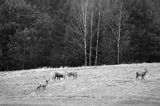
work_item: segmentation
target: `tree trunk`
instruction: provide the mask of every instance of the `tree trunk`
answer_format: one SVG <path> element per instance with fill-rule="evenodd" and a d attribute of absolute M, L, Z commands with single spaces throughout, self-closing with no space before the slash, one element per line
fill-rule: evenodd
<path fill-rule="evenodd" d="M 100 27 L 99 29 L 100 25 L 100 21 L 101 11 L 100 13 L 101 9 L 101 0 L 100 1 L 100 2 L 99 6 L 100 4 L 99 9 L 98 24 L 97 35 L 97 37 L 96 50 L 95 65 L 97 65 L 97 61 L 98 57 L 97 54 L 98 56 L 98 50 L 99 38 L 99 31 Z"/>
<path fill-rule="evenodd" d="M 92 63 L 92 43 L 93 31 L 92 27 L 93 25 L 93 0 L 92 1 L 92 8 L 91 6 L 92 10 L 91 13 L 92 11 L 91 16 L 91 27 L 90 25 L 91 29 L 91 33 L 90 44 L 90 48 L 89 61 L 89 63 L 90 67 L 92 65 L 91 61 Z"/>
<path fill-rule="evenodd" d="M 85 8 L 84 19 L 84 48 L 85 62 L 85 66 L 87 66 L 87 10 L 88 4 L 88 0 L 87 0 L 84 8 Z"/>
<path fill-rule="evenodd" d="M 121 31 L 121 26 L 122 12 L 122 4 L 120 2 L 120 8 L 119 19 L 119 23 L 118 28 L 119 26 L 118 31 L 117 45 L 117 64 L 121 63 L 120 62 L 120 45 Z"/>
<path fill-rule="evenodd" d="M 120 54 L 119 50 L 120 52 L 119 45 L 119 39 L 117 42 L 117 64 L 119 64 L 119 55 L 120 57 L 119 52 Z"/>

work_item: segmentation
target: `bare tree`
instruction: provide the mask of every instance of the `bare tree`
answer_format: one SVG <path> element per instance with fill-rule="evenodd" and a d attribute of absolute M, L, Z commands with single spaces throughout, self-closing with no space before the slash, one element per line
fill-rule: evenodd
<path fill-rule="evenodd" d="M 93 10 L 93 0 L 91 0 L 91 17 L 90 26 L 91 30 L 90 28 L 90 35 L 91 33 L 90 38 L 90 46 L 89 59 L 89 64 L 91 67 L 92 55 L 92 44 L 93 30 L 93 13 L 94 15 Z"/>
<path fill-rule="evenodd" d="M 122 3 L 120 3 L 119 17 L 118 31 L 117 42 L 117 64 L 119 64 L 120 56 L 120 44 L 121 32 L 121 28 L 122 14 Z"/>
<path fill-rule="evenodd" d="M 121 63 L 120 62 L 120 45 L 122 30 L 123 25 L 124 27 L 125 21 L 127 18 L 127 13 L 125 13 L 125 11 L 123 9 L 123 4 L 121 0 L 114 2 L 111 14 L 112 14 L 110 18 L 110 28 L 112 31 L 114 36 L 115 36 L 117 47 L 117 64 Z M 115 13 L 116 11 L 116 15 Z"/>
<path fill-rule="evenodd" d="M 97 31 L 97 36 L 96 49 L 96 54 L 95 61 L 95 65 L 97 65 L 97 60 L 98 56 L 97 58 L 98 52 L 98 48 L 99 44 L 98 46 L 99 42 L 99 32 L 100 28 L 101 14 L 101 0 L 99 2 L 99 6 L 98 19 L 98 24 L 97 28 L 98 26 Z"/>
<path fill-rule="evenodd" d="M 72 39 L 84 52 L 85 60 L 84 58 L 85 62 L 85 66 L 87 66 L 87 34 L 88 32 L 87 27 L 89 22 L 88 19 L 89 18 L 88 15 L 88 0 L 82 0 L 76 4 L 72 5 L 74 6 L 73 8 L 71 22 L 70 28 L 73 33 Z"/>
<path fill-rule="evenodd" d="M 87 10 L 88 4 L 88 0 L 87 0 L 85 4 L 85 8 L 82 9 L 84 9 L 83 12 L 84 10 L 83 14 L 84 20 L 83 18 L 84 22 L 84 41 L 85 45 L 84 43 L 85 55 L 85 66 L 87 66 Z"/>

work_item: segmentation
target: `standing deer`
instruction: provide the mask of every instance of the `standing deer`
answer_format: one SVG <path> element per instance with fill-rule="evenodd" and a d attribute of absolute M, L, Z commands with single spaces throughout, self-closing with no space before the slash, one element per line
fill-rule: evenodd
<path fill-rule="evenodd" d="M 52 78 L 52 81 L 54 78 L 54 81 L 57 77 L 57 81 L 59 79 L 60 81 L 60 78 L 64 78 L 65 80 L 65 75 L 57 72 L 55 72 Z"/>
<path fill-rule="evenodd" d="M 77 72 L 67 72 L 68 76 L 71 77 L 72 75 L 73 79 L 77 79 Z"/>
<path fill-rule="evenodd" d="M 148 70 L 146 68 L 144 72 L 136 72 L 136 80 L 140 75 L 142 80 L 143 78 L 144 80 L 144 76 L 148 73 Z"/>
<path fill-rule="evenodd" d="M 46 90 L 46 87 L 49 83 L 50 78 L 47 80 L 44 75 L 45 83 L 46 84 L 41 84 L 37 87 L 37 91 L 40 91 L 41 87 L 43 90 Z"/>

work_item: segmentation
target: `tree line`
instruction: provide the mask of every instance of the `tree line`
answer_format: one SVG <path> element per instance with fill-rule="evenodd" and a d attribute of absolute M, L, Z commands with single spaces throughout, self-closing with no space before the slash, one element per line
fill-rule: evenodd
<path fill-rule="evenodd" d="M 27 69 L 47 66 L 49 67 L 72 66 L 70 67 L 80 66 L 110 64 L 153 62 L 160 62 L 160 2 L 156 0 L 85 0 L 0 0 L 0 71 L 16 70 Z"/>

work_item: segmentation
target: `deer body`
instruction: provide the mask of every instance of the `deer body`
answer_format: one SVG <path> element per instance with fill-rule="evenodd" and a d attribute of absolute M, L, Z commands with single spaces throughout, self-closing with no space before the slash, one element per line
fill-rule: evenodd
<path fill-rule="evenodd" d="M 46 90 L 46 86 L 47 86 L 49 82 L 50 81 L 45 79 L 45 84 L 41 84 L 37 87 L 37 91 L 40 91 L 42 87 L 43 90 Z M 45 77 L 44 76 L 44 78 L 45 78 Z"/>
<path fill-rule="evenodd" d="M 68 75 L 70 78 L 72 75 L 73 79 L 77 79 L 77 72 L 69 72 Z"/>
<path fill-rule="evenodd" d="M 144 76 L 148 73 L 148 70 L 146 68 L 144 72 L 136 72 L 136 80 L 140 75 L 142 80 L 143 78 L 144 80 Z"/>
<path fill-rule="evenodd" d="M 60 81 L 60 78 L 64 78 L 65 80 L 65 75 L 61 74 L 62 73 L 55 72 L 53 77 L 51 78 L 55 80 L 57 77 L 57 81 L 59 79 Z"/>

